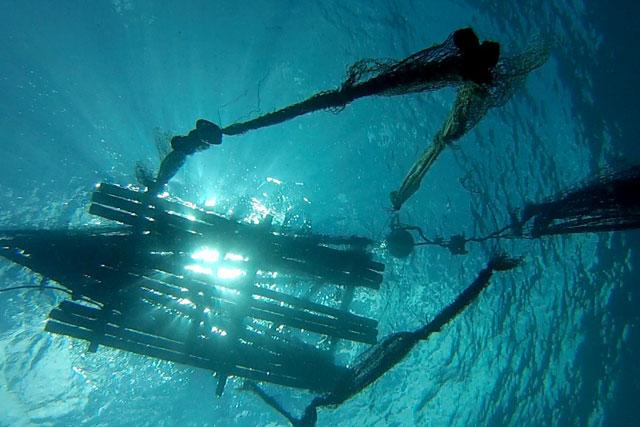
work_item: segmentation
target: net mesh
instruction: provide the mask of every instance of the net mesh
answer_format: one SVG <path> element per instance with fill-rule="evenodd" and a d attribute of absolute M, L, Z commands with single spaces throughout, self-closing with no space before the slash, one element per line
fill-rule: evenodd
<path fill-rule="evenodd" d="M 494 70 L 494 79 L 490 85 L 480 85 L 473 83 L 467 83 L 459 88 L 454 106 L 445 124 L 436 137 L 447 142 L 452 142 L 459 139 L 471 130 L 485 116 L 489 109 L 502 106 L 513 96 L 515 90 L 522 84 L 529 73 L 546 62 L 550 53 L 550 44 L 540 42 L 521 54 L 500 60 Z"/>
<path fill-rule="evenodd" d="M 435 137 L 433 143 L 425 150 L 420 158 L 415 162 L 398 190 L 390 194 L 392 205 L 395 210 L 399 210 L 402 206 L 419 188 L 422 180 L 437 158 L 448 144 L 458 140 L 475 127 L 491 108 L 502 106 L 510 99 L 518 86 L 522 84 L 528 73 L 544 64 L 549 57 L 550 43 L 538 43 L 528 50 L 521 54 L 500 61 L 493 72 L 495 76 L 490 84 L 478 84 L 470 81 L 460 85 L 454 105 L 444 125 Z"/>
<path fill-rule="evenodd" d="M 466 28 L 454 32 L 442 43 L 427 48 L 398 61 L 365 59 L 354 63 L 348 70 L 346 78 L 338 89 L 329 91 L 320 92 L 302 101 L 244 122 L 235 123 L 222 129 L 224 135 L 237 135 L 252 130 L 281 123 L 302 115 L 321 110 L 339 111 L 352 101 L 363 97 L 377 95 L 396 95 L 433 90 L 470 81 L 483 84 L 491 81 L 491 71 L 498 61 L 499 53 L 499 44 L 485 41 L 481 44 L 472 29 Z"/>
<path fill-rule="evenodd" d="M 348 69 L 347 76 L 342 85 L 343 91 L 365 85 L 371 87 L 378 86 L 378 90 L 373 94 L 387 96 L 391 96 L 435 90 L 452 85 L 456 85 L 462 82 L 466 76 L 464 71 L 463 50 L 456 44 L 454 32 L 443 43 L 429 47 L 413 54 L 401 60 L 383 59 L 366 59 L 356 62 Z M 385 85 L 385 82 L 396 82 L 392 85 Z M 452 68 L 456 69 L 457 73 L 452 73 Z"/>
<path fill-rule="evenodd" d="M 640 227 L 640 199 L 637 192 L 640 187 L 640 166 L 635 166 L 621 172 L 607 174 L 583 187 L 562 193 L 552 201 L 527 205 L 524 210 L 521 224 L 534 221 L 529 235 L 536 237 L 547 235 L 589 232 L 622 230 Z"/>

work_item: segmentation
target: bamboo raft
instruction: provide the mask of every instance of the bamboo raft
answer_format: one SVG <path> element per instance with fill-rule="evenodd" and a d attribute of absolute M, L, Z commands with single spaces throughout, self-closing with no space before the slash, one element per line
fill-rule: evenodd
<path fill-rule="evenodd" d="M 237 222 L 188 204 L 109 184 L 100 184 L 93 195 L 89 213 L 121 224 L 73 230 L 15 230 L 0 232 L 0 255 L 68 288 L 73 296 L 51 311 L 45 327 L 46 331 L 88 341 L 90 351 L 96 351 L 100 345 L 212 371 L 218 376 L 217 394 L 221 394 L 229 375 L 320 392 L 331 391 L 346 369 L 333 363 L 335 347 L 339 339 L 374 345 L 377 339 L 377 321 L 348 311 L 356 286 L 377 290 L 382 280 L 383 264 L 374 261 L 367 251 L 368 239 L 353 236 L 337 237 L 312 234 L 297 235 L 274 231 L 268 224 L 253 225 Z M 295 290 L 297 283 L 337 287 L 342 293 L 340 300 L 317 302 Z"/>

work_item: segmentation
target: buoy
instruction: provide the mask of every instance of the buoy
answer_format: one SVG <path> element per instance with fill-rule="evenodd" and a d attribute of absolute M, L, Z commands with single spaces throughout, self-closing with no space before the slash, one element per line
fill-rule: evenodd
<path fill-rule="evenodd" d="M 394 228 L 386 237 L 386 245 L 391 255 L 397 258 L 407 258 L 413 251 L 414 245 L 415 243 L 413 237 L 410 232 L 402 228 Z"/>

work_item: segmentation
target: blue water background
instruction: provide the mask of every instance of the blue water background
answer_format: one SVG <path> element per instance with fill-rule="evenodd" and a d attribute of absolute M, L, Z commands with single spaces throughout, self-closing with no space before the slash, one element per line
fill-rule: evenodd
<path fill-rule="evenodd" d="M 506 106 L 490 112 L 477 128 L 441 156 L 414 199 L 408 202 L 402 219 L 421 226 L 431 235 L 486 233 L 508 221 L 507 210 L 549 196 L 608 168 L 617 169 L 640 162 L 637 98 L 637 4 L 612 7 L 605 2 L 467 1 L 149 1 L 1 1 L 0 15 L 0 226 L 63 227 L 96 223 L 85 209 L 93 184 L 103 180 L 124 184 L 134 182 L 134 164 L 141 160 L 156 168 L 160 159 L 155 141 L 161 133 L 185 134 L 201 116 L 224 125 L 273 110 L 339 84 L 348 65 L 362 58 L 400 58 L 440 41 L 456 28 L 472 25 L 482 38 L 500 40 L 507 55 L 526 47 L 533 37 L 556 41 L 550 61 L 528 78 L 527 83 Z M 533 242 L 507 242 L 500 247 L 526 259 L 524 267 L 498 278 L 474 305 L 441 333 L 417 347 L 405 361 L 368 389 L 337 409 L 320 411 L 319 425 L 407 426 L 482 425 L 635 425 L 640 384 L 639 345 L 638 232 L 549 238 Z M 453 89 L 433 93 L 359 100 L 339 114 L 321 112 L 232 139 L 190 160 L 169 191 L 198 203 L 258 194 L 266 177 L 276 177 L 307 196 L 305 211 L 316 231 L 383 238 L 388 218 L 388 195 L 441 126 L 454 99 Z M 96 354 L 85 354 L 86 344 L 42 332 L 47 313 L 62 298 L 53 292 L 0 294 L 0 425 L 22 426 L 41 425 L 283 425 L 285 421 L 253 396 L 236 390 L 232 381 L 222 398 L 214 398 L 215 380 L 209 373 L 103 348 Z M 414 327 L 431 317 L 469 283 L 495 247 L 475 245 L 464 258 L 437 248 L 423 248 L 407 261 L 392 260 L 379 251 L 387 266 L 383 288 L 376 294 L 360 293 L 356 304 L 362 313 L 381 319 L 381 335 Z M 0 287 L 39 282 L 39 278 L 17 266 L 0 261 Z M 302 393 L 272 388 L 287 405 L 300 410 L 308 396 Z"/>

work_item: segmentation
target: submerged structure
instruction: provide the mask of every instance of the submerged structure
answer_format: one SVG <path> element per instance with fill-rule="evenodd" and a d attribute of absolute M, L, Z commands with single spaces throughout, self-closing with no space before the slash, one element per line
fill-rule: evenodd
<path fill-rule="evenodd" d="M 215 372 L 218 378 L 217 395 L 222 394 L 229 376 L 245 378 L 244 389 L 253 392 L 297 426 L 315 426 L 318 408 L 339 405 L 363 390 L 404 359 L 415 346 L 443 328 L 470 305 L 488 285 L 494 273 L 516 268 L 521 260 L 496 253 L 470 285 L 421 328 L 378 338 L 378 320 L 354 312 L 351 307 L 357 287 L 374 293 L 381 286 L 385 266 L 372 258 L 370 239 L 354 236 L 333 236 L 279 229 L 268 220 L 260 224 L 246 224 L 159 194 L 192 154 L 222 143 L 221 139 L 291 120 L 299 116 L 326 109 L 339 110 L 366 96 L 387 96 L 435 90 L 449 85 L 458 88 L 458 95 L 448 120 L 391 198 L 395 212 L 418 190 L 421 180 L 446 146 L 460 139 L 482 119 L 489 109 L 502 105 L 528 72 L 542 65 L 549 54 L 543 48 L 501 61 L 497 42 L 480 42 L 471 29 L 460 29 L 438 44 L 398 61 L 359 61 L 350 68 L 346 79 L 338 89 L 318 93 L 305 100 L 261 116 L 224 127 L 200 118 L 188 135 L 171 138 L 172 151 L 165 157 L 155 178 L 145 177 L 147 191 L 100 183 L 93 195 L 89 213 L 114 223 L 108 227 L 54 230 L 0 230 L 0 255 L 62 285 L 71 296 L 50 312 L 45 331 L 87 341 L 89 352 L 105 346 Z M 549 201 L 525 206 L 520 219 L 513 215 L 513 223 L 484 237 L 427 238 L 419 227 L 401 224 L 396 213 L 386 243 L 389 254 L 401 258 L 409 256 L 415 246 L 431 244 L 445 247 L 455 254 L 466 254 L 465 243 L 504 238 L 537 238 L 550 235 L 640 228 L 640 207 L 635 192 L 640 182 L 640 169 L 636 167 L 622 173 L 605 176 L 586 186 L 563 193 Z M 260 382 L 308 390 L 318 394 L 297 418 L 256 383 Z M 336 347 L 343 341 L 370 346 L 351 367 L 335 362 Z M 417 232 L 423 241 L 416 243 L 411 232 Z"/>
<path fill-rule="evenodd" d="M 218 379 L 217 393 L 221 395 L 228 375 L 320 392 L 331 391 L 346 369 L 333 363 L 333 353 L 339 339 L 374 345 L 377 340 L 377 321 L 351 313 L 349 307 L 355 286 L 379 289 L 384 265 L 374 261 L 367 251 L 368 239 L 357 237 L 334 237 L 312 234 L 286 234 L 270 229 L 269 224 L 243 224 L 181 202 L 110 184 L 100 184 L 93 195 L 89 213 L 120 223 L 117 227 L 98 227 L 73 230 L 13 230 L 0 233 L 0 255 L 66 287 L 73 298 L 61 302 L 49 315 L 45 331 L 89 341 L 89 351 L 96 351 L 101 345 L 216 372 Z M 313 302 L 313 293 L 323 286 L 333 286 L 340 296 L 328 302 Z"/>
<path fill-rule="evenodd" d="M 229 376 L 244 378 L 244 389 L 253 392 L 297 426 L 315 426 L 319 407 L 339 405 L 369 386 L 406 357 L 417 344 L 443 328 L 473 302 L 488 285 L 493 273 L 513 269 L 521 260 L 497 254 L 462 293 L 429 322 L 417 330 L 395 333 L 379 340 L 376 320 L 352 313 L 349 309 L 356 287 L 378 290 L 385 265 L 375 261 L 367 250 L 372 241 L 359 236 L 335 237 L 316 234 L 285 233 L 273 230 L 269 223 L 247 225 L 163 196 L 109 184 L 99 184 L 93 195 L 89 212 L 122 225 L 71 230 L 10 230 L 0 232 L 0 255 L 64 286 L 71 299 L 64 300 L 50 312 L 45 331 L 87 341 L 90 353 L 104 346 L 212 371 L 218 376 L 217 395 L 221 395 Z M 259 382 L 309 390 L 317 394 L 298 419 L 255 383 Z M 352 366 L 336 363 L 334 355 L 339 339 L 371 345 Z M 340 297 L 314 302 L 314 293 L 328 285 L 342 290 Z"/>
<path fill-rule="evenodd" d="M 299 234 L 272 229 L 269 222 L 252 226 L 158 195 L 191 155 L 222 142 L 223 136 L 238 135 L 320 110 L 339 110 L 358 99 L 369 96 L 389 96 L 428 91 L 470 83 L 485 85 L 493 82 L 493 70 L 501 54 L 498 42 L 480 41 L 471 28 L 456 30 L 445 41 L 397 61 L 360 60 L 349 69 L 346 79 L 338 89 L 317 93 L 308 99 L 254 119 L 222 127 L 201 118 L 187 135 L 171 138 L 171 151 L 164 158 L 155 179 L 143 173 L 145 192 L 102 183 L 93 194 L 90 213 L 121 225 L 73 230 L 9 230 L 0 232 L 0 255 L 61 284 L 71 297 L 50 312 L 46 331 L 88 341 L 90 351 L 96 351 L 101 345 L 213 371 L 218 377 L 217 395 L 222 393 L 229 375 L 255 382 L 263 382 L 309 390 L 327 398 L 314 399 L 303 420 L 295 424 L 314 425 L 316 407 L 339 404 L 366 387 L 399 362 L 421 340 L 444 325 L 466 307 L 488 283 L 492 271 L 513 268 L 517 263 L 504 258 L 488 266 L 476 294 L 462 296 L 461 306 L 447 309 L 436 319 L 439 326 L 421 332 L 396 334 L 378 343 L 377 320 L 350 312 L 355 287 L 377 290 L 381 284 L 384 265 L 373 260 L 367 246 L 373 241 L 359 237 L 336 237 L 305 233 Z M 355 368 L 334 363 L 335 348 L 341 340 L 375 346 Z M 324 288 L 333 287 L 332 297 L 314 298 Z"/>

